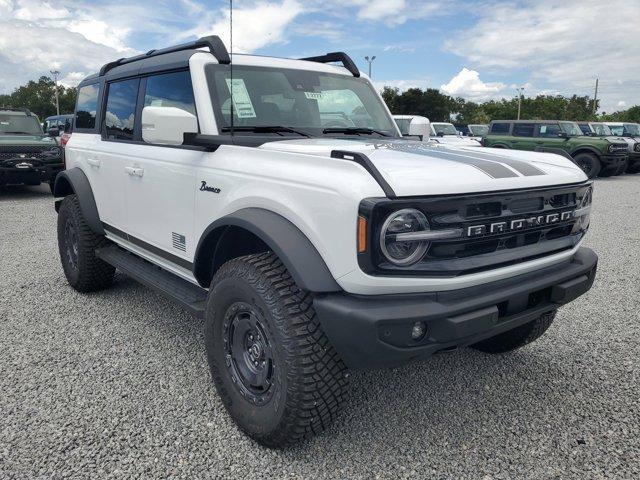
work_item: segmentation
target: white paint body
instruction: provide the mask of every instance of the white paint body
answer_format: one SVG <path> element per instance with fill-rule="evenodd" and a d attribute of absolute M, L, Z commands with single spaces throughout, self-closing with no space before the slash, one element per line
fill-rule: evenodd
<path fill-rule="evenodd" d="M 553 154 L 446 145 L 403 140 L 382 141 L 317 138 L 274 141 L 255 148 L 225 145 L 212 152 L 153 145 L 103 141 L 99 135 L 74 133 L 66 147 L 67 168 L 81 168 L 90 180 L 101 220 L 158 248 L 192 262 L 198 241 L 206 228 L 215 220 L 244 208 L 256 207 L 272 211 L 286 218 L 300 229 L 316 248 L 339 285 L 347 292 L 368 295 L 407 292 L 433 292 L 467 287 L 532 271 L 570 258 L 577 249 L 494 270 L 452 278 L 402 277 L 377 277 L 363 273 L 357 262 L 356 230 L 359 204 L 364 198 L 385 196 L 382 189 L 365 169 L 352 161 L 330 158 L 330 150 L 341 149 L 366 153 L 399 197 L 485 192 L 568 184 L 587 181 L 585 174 L 569 160 Z M 204 65 L 217 62 L 213 56 L 205 52 L 192 55 L 190 66 L 201 133 L 216 136 L 218 132 L 204 75 Z M 442 159 L 443 151 L 453 159 L 479 156 L 500 163 L 500 159 L 515 158 L 533 163 L 547 175 L 493 178 L 464 162 Z M 350 75 L 344 68 L 310 62 L 243 55 L 233 58 L 234 64 L 263 65 L 320 71 Z M 195 283 L 191 272 L 110 234 L 114 241 L 155 263 Z M 181 252 L 171 248 L 172 232 L 182 232 L 186 238 L 186 251 Z M 202 181 L 221 190 L 218 194 L 199 190 Z"/>

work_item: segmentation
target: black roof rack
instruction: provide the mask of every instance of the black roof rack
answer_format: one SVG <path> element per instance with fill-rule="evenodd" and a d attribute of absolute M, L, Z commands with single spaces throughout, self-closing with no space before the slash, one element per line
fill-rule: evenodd
<path fill-rule="evenodd" d="M 151 50 L 144 54 L 127 58 L 121 58 L 115 61 L 103 65 L 99 72 L 99 76 L 104 76 L 110 70 L 118 66 L 123 65 L 161 55 L 176 52 L 206 47 L 208 47 L 211 54 L 213 54 L 220 64 L 231 64 L 231 59 L 227 50 L 221 39 L 214 35 L 201 38 L 195 41 L 161 49 L 155 50 Z"/>
<path fill-rule="evenodd" d="M 321 56 L 310 57 L 299 59 L 302 60 L 322 63 L 341 62 L 346 69 L 355 77 L 360 77 L 360 72 L 356 65 L 353 61 L 346 53 L 342 52 L 331 52 Z"/>
<path fill-rule="evenodd" d="M 0 110 L 7 111 L 23 112 L 24 113 L 28 116 L 32 116 L 33 115 L 31 111 L 30 110 L 26 108 L 22 108 L 6 107 L 2 106 L 1 108 L 0 106 Z"/>

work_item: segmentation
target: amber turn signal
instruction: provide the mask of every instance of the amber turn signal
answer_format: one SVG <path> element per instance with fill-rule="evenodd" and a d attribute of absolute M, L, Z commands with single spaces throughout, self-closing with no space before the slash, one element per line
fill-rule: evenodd
<path fill-rule="evenodd" d="M 367 245 L 367 222 L 365 218 L 359 215 L 358 220 L 358 229 L 357 233 L 358 247 L 358 253 L 362 253 L 366 251 Z"/>

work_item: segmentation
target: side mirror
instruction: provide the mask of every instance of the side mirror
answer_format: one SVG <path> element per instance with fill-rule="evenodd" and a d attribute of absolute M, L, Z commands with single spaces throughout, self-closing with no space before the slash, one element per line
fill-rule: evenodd
<path fill-rule="evenodd" d="M 558 135 L 559 138 L 568 139 L 569 137 L 569 135 L 565 132 L 559 132 Z"/>
<path fill-rule="evenodd" d="M 57 127 L 53 127 L 49 129 L 48 129 L 47 133 L 49 137 L 53 137 L 54 138 L 59 136 L 60 135 L 60 131 Z"/>
<path fill-rule="evenodd" d="M 185 133 L 198 133 L 198 125 L 197 118 L 192 114 L 184 110 L 174 107 L 147 106 L 143 108 L 141 121 L 142 129 L 142 137 L 145 142 L 153 144 L 179 145 L 183 144 Z"/>
<path fill-rule="evenodd" d="M 424 118 L 414 118 L 409 125 L 408 133 L 407 136 L 415 136 L 420 138 L 423 142 L 427 142 L 429 138 L 430 130 L 430 123 L 428 119 Z"/>

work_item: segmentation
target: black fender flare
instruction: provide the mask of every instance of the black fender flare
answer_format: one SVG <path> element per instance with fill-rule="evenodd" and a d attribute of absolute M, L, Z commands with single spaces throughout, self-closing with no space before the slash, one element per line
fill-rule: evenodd
<path fill-rule="evenodd" d="M 587 151 L 592 154 L 596 155 L 599 159 L 603 154 L 602 152 L 595 148 L 591 146 L 585 145 L 581 146 L 579 146 L 573 149 L 570 153 L 570 154 L 572 158 L 578 153 L 583 153 L 580 151 Z"/>
<path fill-rule="evenodd" d="M 279 258 L 288 270 L 299 287 L 310 292 L 333 292 L 341 290 L 316 248 L 298 227 L 282 216 L 269 210 L 258 208 L 245 208 L 216 220 L 207 227 L 201 236 L 196 249 L 193 272 L 195 277 L 201 285 L 206 284 L 221 236 L 220 232 L 224 231 L 225 227 L 238 227 L 248 231 L 262 240 Z M 213 260 L 209 255 L 213 251 Z"/>
<path fill-rule="evenodd" d="M 105 232 L 100 220 L 98 210 L 89 180 L 83 171 L 79 167 L 61 171 L 56 177 L 54 188 L 54 195 L 56 198 L 63 197 L 73 194 L 77 195 L 80 205 L 81 210 L 85 220 L 91 229 L 97 234 L 104 236 Z M 55 207 L 58 212 L 61 200 L 56 200 Z"/>

